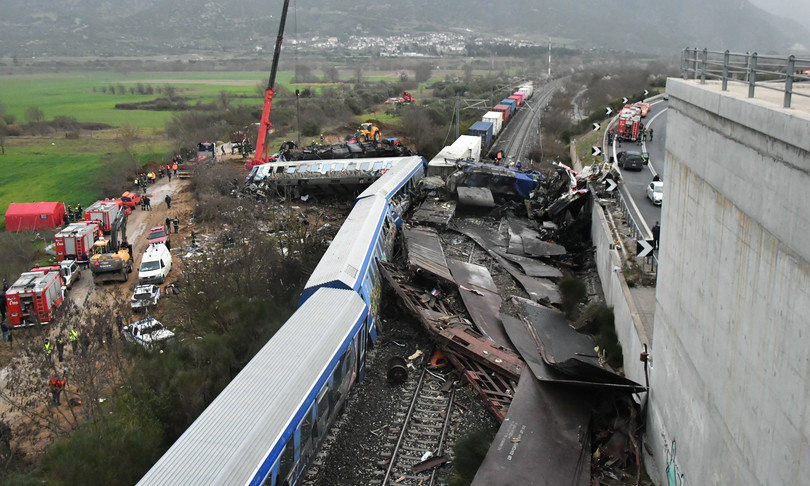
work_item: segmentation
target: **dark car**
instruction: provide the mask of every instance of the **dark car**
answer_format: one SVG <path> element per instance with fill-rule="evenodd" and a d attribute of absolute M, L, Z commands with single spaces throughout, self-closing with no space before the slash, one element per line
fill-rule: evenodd
<path fill-rule="evenodd" d="M 636 170 L 641 171 L 646 163 L 646 159 L 642 153 L 633 151 L 622 151 L 617 156 L 617 160 L 619 168 L 629 170 Z"/>

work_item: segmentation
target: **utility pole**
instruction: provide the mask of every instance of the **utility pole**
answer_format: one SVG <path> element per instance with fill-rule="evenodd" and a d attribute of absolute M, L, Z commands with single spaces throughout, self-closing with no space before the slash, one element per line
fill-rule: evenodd
<path fill-rule="evenodd" d="M 296 103 L 297 115 L 296 119 L 297 123 L 297 146 L 301 148 L 300 135 L 300 106 L 299 102 L 300 96 L 300 90 L 296 88 L 295 92 L 296 98 Z"/>
<path fill-rule="evenodd" d="M 548 79 L 552 78 L 551 77 L 551 43 L 549 38 L 548 45 Z"/>

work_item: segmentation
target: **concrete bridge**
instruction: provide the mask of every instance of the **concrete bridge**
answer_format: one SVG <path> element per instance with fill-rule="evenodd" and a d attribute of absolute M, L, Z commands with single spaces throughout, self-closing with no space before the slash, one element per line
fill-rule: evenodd
<path fill-rule="evenodd" d="M 810 99 L 794 95 L 791 108 L 783 108 L 783 93 L 759 88 L 756 98 L 748 98 L 748 85 L 731 85 L 722 92 L 720 82 L 668 79 L 667 92 L 670 97 L 666 146 L 666 172 L 654 327 L 651 350 L 650 386 L 647 437 L 648 471 L 661 484 L 777 485 L 806 484 L 810 475 Z M 628 375 L 640 375 L 637 350 L 644 338 L 626 344 Z M 810 94 L 810 87 L 798 83 L 792 89 Z"/>

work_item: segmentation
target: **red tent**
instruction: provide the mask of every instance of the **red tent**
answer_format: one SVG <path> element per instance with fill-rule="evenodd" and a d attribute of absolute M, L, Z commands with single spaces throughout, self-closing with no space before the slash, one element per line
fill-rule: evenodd
<path fill-rule="evenodd" d="M 61 202 L 35 202 L 33 203 L 11 203 L 5 214 L 5 221 L 6 231 L 20 231 L 52 229 L 62 225 L 65 212 L 65 205 Z"/>

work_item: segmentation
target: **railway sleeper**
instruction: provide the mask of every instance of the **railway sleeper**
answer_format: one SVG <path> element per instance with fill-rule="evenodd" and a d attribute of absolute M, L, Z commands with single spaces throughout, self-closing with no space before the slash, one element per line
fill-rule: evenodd
<path fill-rule="evenodd" d="M 427 440 L 413 440 L 409 441 L 407 445 L 402 445 L 401 449 L 413 451 L 420 451 L 423 453 L 428 450 L 433 450 L 437 449 L 438 445 L 437 441 Z"/>
<path fill-rule="evenodd" d="M 425 431 L 420 431 L 417 433 L 421 436 L 437 437 L 441 435 L 441 433 L 440 432 L 436 432 L 429 430 L 423 430 Z"/>
<path fill-rule="evenodd" d="M 422 482 L 429 480 L 430 476 L 426 476 L 424 475 L 420 476 L 416 476 L 407 474 L 392 474 L 389 480 L 389 484 L 394 486 L 398 485 L 407 484 L 411 484 L 402 482 L 408 480 L 417 484 L 425 484 Z"/>

